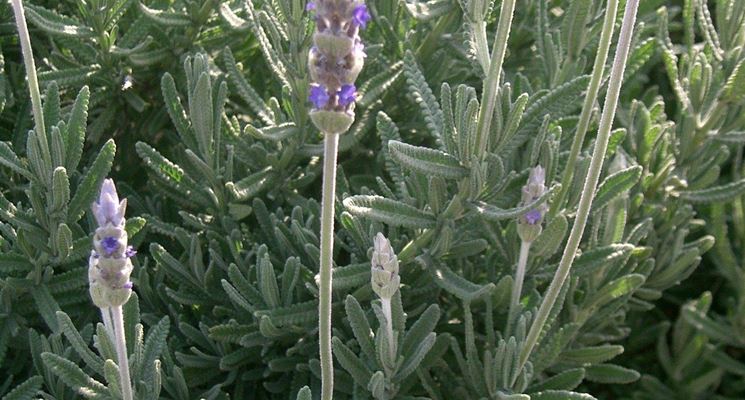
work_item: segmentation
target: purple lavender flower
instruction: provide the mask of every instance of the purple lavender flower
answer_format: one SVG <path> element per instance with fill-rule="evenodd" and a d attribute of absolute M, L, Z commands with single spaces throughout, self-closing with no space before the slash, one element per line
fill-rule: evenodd
<path fill-rule="evenodd" d="M 321 85 L 317 85 L 313 84 L 310 89 L 309 101 L 313 104 L 315 109 L 321 109 L 325 107 L 329 102 L 330 98 L 326 89 Z"/>
<path fill-rule="evenodd" d="M 305 10 L 308 11 L 314 10 L 316 7 L 316 5 L 314 1 L 309 1 L 306 5 Z"/>
<path fill-rule="evenodd" d="M 352 13 L 352 22 L 356 25 L 364 29 L 366 28 L 367 24 L 371 19 L 371 17 L 365 4 L 362 4 L 355 7 Z"/>
<path fill-rule="evenodd" d="M 109 256 L 119 249 L 120 244 L 117 238 L 110 236 L 104 238 L 101 242 L 102 247 L 106 256 Z"/>
<path fill-rule="evenodd" d="M 540 210 L 536 209 L 532 209 L 525 214 L 525 221 L 530 225 L 534 225 L 540 222 L 542 217 L 542 213 Z"/>
<path fill-rule="evenodd" d="M 131 282 L 127 282 L 121 286 L 125 289 L 132 289 L 133 287 L 133 283 Z"/>
<path fill-rule="evenodd" d="M 352 84 L 348 84 L 342 86 L 338 93 L 338 102 L 340 106 L 346 107 L 356 101 L 356 87 Z"/>
<path fill-rule="evenodd" d="M 128 258 L 134 257 L 137 253 L 137 252 L 132 246 L 128 246 L 125 251 L 124 255 Z"/>

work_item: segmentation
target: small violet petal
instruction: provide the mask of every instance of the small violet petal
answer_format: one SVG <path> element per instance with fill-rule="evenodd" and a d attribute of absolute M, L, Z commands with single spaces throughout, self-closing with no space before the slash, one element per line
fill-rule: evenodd
<path fill-rule="evenodd" d="M 360 27 L 364 29 L 366 28 L 367 24 L 371 19 L 371 16 L 368 11 L 366 5 L 362 4 L 355 7 L 352 13 L 352 19 L 353 23 Z"/>
<path fill-rule="evenodd" d="M 116 238 L 108 236 L 110 237 L 105 237 L 101 242 L 101 244 L 104 250 L 105 254 L 105 255 L 109 256 L 118 249 L 120 245 L 119 241 Z"/>
<path fill-rule="evenodd" d="M 317 110 L 325 107 L 330 99 L 327 90 L 323 86 L 319 85 L 312 85 L 310 89 L 309 100 Z"/>
<path fill-rule="evenodd" d="M 306 4 L 305 10 L 308 11 L 315 10 L 316 8 L 316 4 L 314 3 L 316 2 L 310 1 Z"/>
<path fill-rule="evenodd" d="M 356 86 L 349 84 L 342 86 L 338 93 L 338 101 L 339 105 L 345 107 L 355 102 L 356 98 Z"/>
<path fill-rule="evenodd" d="M 131 282 L 127 282 L 121 286 L 125 289 L 132 289 L 133 287 L 133 283 Z"/>
<path fill-rule="evenodd" d="M 542 218 L 542 214 L 540 210 L 536 209 L 532 209 L 525 214 L 525 218 L 526 222 L 530 225 L 534 225 L 538 223 L 541 219 Z"/>

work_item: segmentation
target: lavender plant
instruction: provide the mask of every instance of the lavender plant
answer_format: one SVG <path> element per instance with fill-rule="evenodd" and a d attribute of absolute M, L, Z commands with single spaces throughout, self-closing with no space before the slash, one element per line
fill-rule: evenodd
<path fill-rule="evenodd" d="M 130 398 L 161 399 L 552 399 L 630 398 L 735 399 L 742 397 L 741 289 L 742 173 L 744 7 L 738 0 L 521 0 L 374 0 L 108 1 L 80 3 L 28 0 L 14 9 L 25 12 L 29 29 L 0 24 L 0 399 Z M 115 327 L 110 310 L 121 305 L 123 328 Z M 12 21 L 11 7 L 0 3 L 0 16 Z M 127 198 L 125 220 L 119 196 Z"/>

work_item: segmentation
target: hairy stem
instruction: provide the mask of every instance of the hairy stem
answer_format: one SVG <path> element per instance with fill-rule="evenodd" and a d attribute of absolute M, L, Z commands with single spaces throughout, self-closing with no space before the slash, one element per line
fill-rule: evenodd
<path fill-rule="evenodd" d="M 46 143 L 45 127 L 42 110 L 41 98 L 31 44 L 23 6 L 21 0 L 13 0 L 11 1 L 14 12 L 27 76 L 29 89 L 32 105 L 36 131 L 40 139 Z"/>
<path fill-rule="evenodd" d="M 516 0 L 503 0 L 501 7 L 499 20 L 491 59 L 489 63 L 489 69 L 484 84 L 481 105 L 479 113 L 475 147 L 478 160 L 485 158 L 488 147 L 489 133 L 491 129 L 491 124 L 496 103 L 496 97 L 498 89 L 500 85 L 500 77 L 513 17 Z"/>
<path fill-rule="evenodd" d="M 133 400 L 133 396 L 129 369 L 124 326 L 122 306 L 110 307 L 114 326 L 115 338 L 115 345 L 117 354 L 122 396 L 123 400 Z"/>
<path fill-rule="evenodd" d="M 509 311 L 506 334 L 509 335 L 513 322 L 514 316 L 517 311 L 522 292 L 522 288 L 526 271 L 529 252 L 532 242 L 522 241 L 521 244 L 515 279 L 513 286 Z"/>
<path fill-rule="evenodd" d="M 114 331 L 113 321 L 111 315 L 111 308 L 100 308 L 101 311 L 103 323 L 106 330 L 112 340 L 116 340 L 115 336 Z"/>
<path fill-rule="evenodd" d="M 523 368 L 530 356 L 548 319 L 550 313 L 569 274 L 571 266 L 581 241 L 602 169 L 619 96 L 638 8 L 639 0 L 628 0 L 625 10 L 606 96 L 597 137 L 588 173 L 583 188 L 575 221 L 561 259 L 559 266 L 545 295 L 521 350 L 517 366 L 519 370 Z"/>
<path fill-rule="evenodd" d="M 389 349 L 388 349 L 391 359 L 395 359 L 394 339 L 392 325 L 393 324 L 391 303 L 391 299 L 381 298 L 382 311 L 386 319 L 386 332 L 388 339 Z"/>
<path fill-rule="evenodd" d="M 618 0 L 608 0 L 599 44 L 590 80 L 578 123 L 561 183 L 561 187 L 557 198 L 554 202 L 550 214 L 553 218 L 558 212 L 562 208 L 573 179 L 577 160 L 581 151 L 586 134 L 588 128 L 594 105 L 597 99 L 614 30 L 615 22 L 618 6 Z"/>
<path fill-rule="evenodd" d="M 332 275 L 334 228 L 334 216 L 337 157 L 339 134 L 325 134 L 324 149 L 321 219 L 320 278 L 319 311 L 319 326 L 320 358 L 322 377 L 322 400 L 331 400 L 333 396 L 333 365 L 331 341 L 331 315 L 332 293 Z"/>

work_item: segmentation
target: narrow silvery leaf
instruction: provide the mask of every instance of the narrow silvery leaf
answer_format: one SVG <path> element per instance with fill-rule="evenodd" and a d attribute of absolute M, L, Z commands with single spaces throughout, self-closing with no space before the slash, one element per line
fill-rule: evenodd
<path fill-rule="evenodd" d="M 567 218 L 563 215 L 559 215 L 552 219 L 544 228 L 542 232 L 535 241 L 532 246 L 531 251 L 535 252 L 534 254 L 547 258 L 551 256 L 557 252 L 566 237 L 568 230 L 568 223 Z"/>
<path fill-rule="evenodd" d="M 259 260 L 257 272 L 259 279 L 259 288 L 267 305 L 272 308 L 280 307 L 280 295 L 275 272 L 268 255 Z"/>
<path fill-rule="evenodd" d="M 432 304 L 423 312 L 419 318 L 406 333 L 401 349 L 401 353 L 406 358 L 412 357 L 416 346 L 424 340 L 432 332 L 439 321 L 440 315 L 439 307 L 436 304 Z"/>
<path fill-rule="evenodd" d="M 561 361 L 577 364 L 592 364 L 605 362 L 613 358 L 622 353 L 624 350 L 623 346 L 617 345 L 603 345 L 597 346 L 566 350 L 561 353 Z"/>
<path fill-rule="evenodd" d="M 419 365 L 435 343 L 436 335 L 433 331 L 425 337 L 423 339 L 414 350 L 410 356 L 405 358 L 401 367 L 397 372 L 395 378 L 398 381 L 402 381 L 417 369 Z"/>
<path fill-rule="evenodd" d="M 119 373 L 119 369 L 116 363 L 111 359 L 107 359 L 103 365 L 103 374 L 108 384 L 108 387 L 112 394 L 118 398 L 121 397 L 121 389 Z"/>
<path fill-rule="evenodd" d="M 546 202 L 561 186 L 560 184 L 555 184 L 541 196 L 537 199 L 525 205 L 509 209 L 502 209 L 484 202 L 477 202 L 473 204 L 475 211 L 487 219 L 495 221 L 507 219 L 512 219 L 517 218 L 525 214 L 529 211 Z"/>
<path fill-rule="evenodd" d="M 31 400 L 36 397 L 38 392 L 41 388 L 43 383 L 43 378 L 40 376 L 33 376 L 22 383 L 18 385 L 9 392 L 3 397 L 3 400 Z"/>
<path fill-rule="evenodd" d="M 585 376 L 585 368 L 572 368 L 564 371 L 550 377 L 551 378 L 546 379 L 541 382 L 529 387 L 526 392 L 530 393 L 539 392 L 547 390 L 573 390 L 581 384 Z"/>
<path fill-rule="evenodd" d="M 138 4 L 144 16 L 153 21 L 163 25 L 173 27 L 190 25 L 191 21 L 187 15 L 166 11 L 153 9 L 148 7 L 141 3 Z"/>
<path fill-rule="evenodd" d="M 69 227 L 64 223 L 60 223 L 56 231 L 54 241 L 55 239 L 55 245 L 59 259 L 64 260 L 68 257 L 73 247 L 72 233 Z"/>
<path fill-rule="evenodd" d="M 642 166 L 633 166 L 617 172 L 609 176 L 599 185 L 593 205 L 593 210 L 600 210 L 616 197 L 629 190 L 639 181 L 642 173 Z"/>
<path fill-rule="evenodd" d="M 462 300 L 468 302 L 475 300 L 492 293 L 495 287 L 493 283 L 483 285 L 479 285 L 469 281 L 454 272 L 445 265 L 435 265 L 428 267 L 433 275 L 434 281 L 438 286 Z"/>
<path fill-rule="evenodd" d="M 345 308 L 346 314 L 353 332 L 363 352 L 369 359 L 375 359 L 375 353 L 374 344 L 372 339 L 373 335 L 370 325 L 359 303 L 354 296 L 348 295 L 345 301 Z M 366 266 L 369 272 L 369 266 Z"/>
<path fill-rule="evenodd" d="M 62 210 L 66 207 L 68 202 L 70 199 L 70 193 L 69 180 L 67 174 L 67 172 L 64 167 L 58 167 L 53 172 L 51 200 L 51 210 L 58 211 Z"/>
<path fill-rule="evenodd" d="M 309 387 L 308 386 L 304 386 L 298 393 L 296 399 L 297 400 L 312 400 L 312 393 Z"/>
<path fill-rule="evenodd" d="M 276 141 L 280 141 L 297 135 L 300 131 L 294 123 L 289 122 L 278 125 L 273 125 L 262 128 L 257 128 L 250 124 L 246 125 L 244 132 L 258 139 Z"/>
<path fill-rule="evenodd" d="M 428 85 L 424 77 L 412 52 L 408 50 L 405 55 L 404 64 L 404 71 L 410 91 L 419 105 L 421 109 L 428 127 L 432 135 L 439 138 L 442 132 L 443 120 L 443 115 L 437 100 Z"/>
<path fill-rule="evenodd" d="M 586 302 L 586 308 L 598 308 L 606 304 L 623 296 L 626 296 L 631 294 L 645 282 L 645 276 L 638 274 L 629 274 L 613 281 L 604 286 L 591 296 Z"/>
<path fill-rule="evenodd" d="M 102 148 L 88 171 L 83 177 L 74 195 L 70 201 L 68 210 L 68 221 L 75 222 L 79 219 L 94 200 L 99 190 L 101 184 L 110 171 L 113 161 L 116 149 L 113 139 L 110 139 Z"/>
<path fill-rule="evenodd" d="M 211 81 L 208 73 L 202 73 L 198 79 L 193 93 L 189 98 L 189 109 L 191 118 L 199 147 L 203 157 L 207 160 L 211 160 L 212 156 L 212 147 L 214 135 L 213 118 L 213 107 Z"/>
<path fill-rule="evenodd" d="M 363 387 L 366 387 L 372 376 L 372 372 L 367 367 L 338 337 L 334 337 L 332 341 L 333 347 L 333 354 L 339 363 L 352 377 L 357 384 Z"/>
<path fill-rule="evenodd" d="M 26 15 L 30 21 L 39 28 L 53 35 L 66 36 L 77 38 L 84 38 L 94 36 L 94 31 L 89 27 L 81 25 L 79 22 L 71 18 L 63 16 L 42 7 L 26 4 L 25 7 Z"/>
<path fill-rule="evenodd" d="M 397 201 L 377 196 L 358 195 L 346 198 L 343 202 L 346 208 L 353 214 L 361 215 L 374 220 L 396 226 L 402 226 L 412 228 L 431 228 L 435 226 L 436 221 L 433 215 Z"/>
<path fill-rule="evenodd" d="M 445 178 L 458 179 L 467 175 L 468 171 L 455 157 L 441 151 L 422 147 L 414 146 L 404 143 L 396 141 L 390 141 L 388 144 L 389 149 L 394 158 L 403 166 L 426 175 L 433 175 Z"/>
<path fill-rule="evenodd" d="M 731 183 L 699 190 L 680 191 L 679 195 L 682 199 L 696 203 L 716 203 L 729 201 L 744 193 L 745 193 L 745 179 Z"/>
<path fill-rule="evenodd" d="M 586 379 L 592 382 L 610 384 L 626 384 L 634 382 L 639 379 L 640 375 L 637 371 L 613 364 L 600 364 L 586 367 Z"/>
<path fill-rule="evenodd" d="M 562 390 L 549 390 L 531 394 L 530 399 L 533 400 L 598 400 L 590 394 L 580 393 Z"/>
<path fill-rule="evenodd" d="M 0 142 L 0 164 L 9 168 L 15 172 L 23 176 L 28 179 L 32 179 L 33 177 L 26 167 L 23 165 L 21 161 L 6 142 Z"/>
<path fill-rule="evenodd" d="M 171 119 L 179 135 L 189 149 L 197 149 L 198 145 L 194 129 L 187 117 L 176 89 L 175 82 L 170 73 L 165 73 L 161 80 L 161 89 L 166 108 Z"/>

